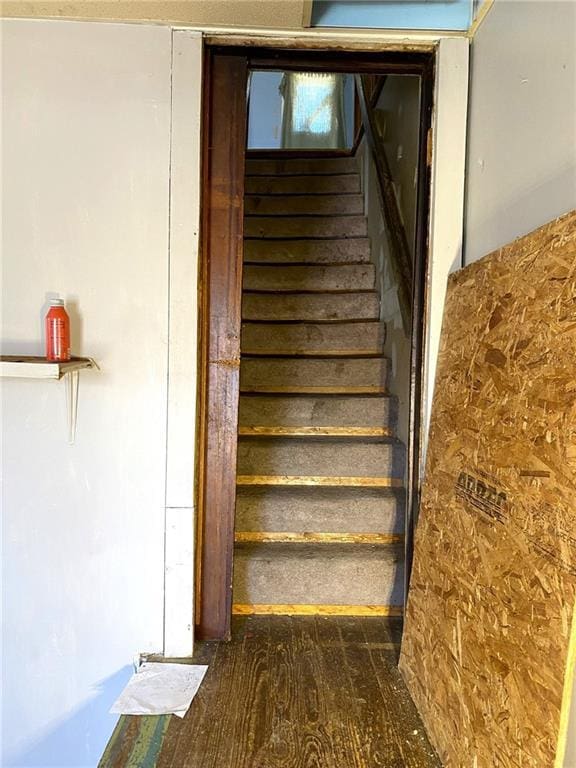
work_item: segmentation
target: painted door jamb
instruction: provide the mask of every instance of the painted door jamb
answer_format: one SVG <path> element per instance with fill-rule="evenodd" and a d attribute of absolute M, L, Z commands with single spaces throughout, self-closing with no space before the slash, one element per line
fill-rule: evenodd
<path fill-rule="evenodd" d="M 190 655 L 192 648 L 193 618 L 192 577 L 194 570 L 191 527 L 193 519 L 192 492 L 194 481 L 194 424 L 190 415 L 196 411 L 196 355 L 198 235 L 200 174 L 199 170 L 201 97 L 198 85 L 201 81 L 201 30 L 174 29 L 174 63 L 180 55 L 176 52 L 187 47 L 187 64 L 174 68 L 172 90 L 172 155 L 170 245 L 170 332 L 166 512 L 166 576 L 164 630 L 166 655 Z M 426 302 L 426 320 L 423 433 L 427 433 L 446 282 L 449 271 L 460 266 L 462 246 L 469 39 L 461 36 L 446 36 L 437 40 L 435 99 L 433 118 L 432 177 L 430 216 L 430 261 Z M 365 36 L 329 35 L 323 32 L 323 36 L 341 44 L 365 40 Z M 429 45 L 430 41 L 406 34 L 405 43 Z M 229 30 L 210 30 L 230 37 L 231 44 L 238 44 L 238 35 Z M 298 33 L 291 41 L 297 48 L 300 37 L 312 37 Z M 391 38 L 390 48 L 398 50 L 398 38 Z M 183 100 L 189 99 L 189 110 L 182 109 Z M 190 303 L 186 308 L 181 304 L 184 295 Z M 178 427 L 179 423 L 188 425 L 188 432 Z M 190 543 L 181 549 L 177 545 L 182 541 Z M 262 45 L 267 40 L 260 30 Z M 181 493 L 176 493 L 178 476 Z M 188 355 L 184 363 L 180 351 Z M 184 373 L 192 364 L 193 372 Z"/>

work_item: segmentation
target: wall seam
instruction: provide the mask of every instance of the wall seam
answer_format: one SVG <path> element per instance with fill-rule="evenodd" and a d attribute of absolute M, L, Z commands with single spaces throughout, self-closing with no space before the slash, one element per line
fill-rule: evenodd
<path fill-rule="evenodd" d="M 172 169 L 173 155 L 172 150 L 173 128 L 173 82 L 174 60 L 174 29 L 172 29 L 170 39 L 170 105 L 168 163 L 168 188 L 167 193 L 168 197 L 167 238 L 167 334 L 166 357 L 166 406 L 165 439 L 164 495 L 163 577 L 162 642 L 164 654 L 166 647 L 166 598 L 167 541 L 168 481 L 170 397 L 170 367 L 171 335 L 171 284 L 172 206 Z"/>

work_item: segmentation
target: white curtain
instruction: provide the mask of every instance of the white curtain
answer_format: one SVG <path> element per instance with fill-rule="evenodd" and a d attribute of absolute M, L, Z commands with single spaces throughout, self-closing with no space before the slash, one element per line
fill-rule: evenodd
<path fill-rule="evenodd" d="M 282 122 L 282 148 L 333 149 L 345 148 L 344 87 L 344 76 L 337 74 L 286 72 L 279 87 L 284 99 Z"/>

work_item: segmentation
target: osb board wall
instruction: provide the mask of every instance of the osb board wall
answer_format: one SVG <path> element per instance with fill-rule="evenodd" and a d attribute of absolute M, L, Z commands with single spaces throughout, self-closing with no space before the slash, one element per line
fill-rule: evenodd
<path fill-rule="evenodd" d="M 573 671 L 572 629 L 576 586 L 576 212 L 572 212 L 459 272 L 451 278 L 447 297 L 437 375 L 428 455 L 400 666 L 432 741 L 447 768 L 544 768 L 561 765 Z"/>

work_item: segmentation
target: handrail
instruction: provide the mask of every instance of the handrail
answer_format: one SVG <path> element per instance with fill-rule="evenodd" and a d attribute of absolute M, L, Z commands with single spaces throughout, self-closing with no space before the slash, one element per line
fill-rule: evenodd
<path fill-rule="evenodd" d="M 410 329 L 411 323 L 413 273 L 412 258 L 394 187 L 390 168 L 383 143 L 379 140 L 375 122 L 373 106 L 367 98 L 362 75 L 354 75 L 364 133 L 376 169 L 379 193 L 394 274 L 398 285 L 398 295 L 403 322 L 405 329 Z"/>

